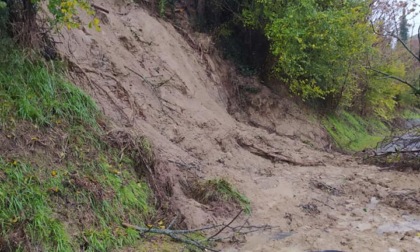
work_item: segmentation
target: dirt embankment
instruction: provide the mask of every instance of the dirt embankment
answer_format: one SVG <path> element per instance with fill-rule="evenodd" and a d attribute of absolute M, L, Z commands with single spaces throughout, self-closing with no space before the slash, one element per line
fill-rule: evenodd
<path fill-rule="evenodd" d="M 403 218 L 417 218 L 419 202 L 419 175 L 388 172 L 381 172 L 375 167 L 358 164 L 350 157 L 324 151 L 324 147 L 328 146 L 327 137 L 314 118 L 288 99 L 278 97 L 252 79 L 237 76 L 232 66 L 210 50 L 203 50 L 201 39 L 204 35 L 188 34 L 171 24 L 153 16 L 134 4 L 117 4 L 109 0 L 95 1 L 95 3 L 109 10 L 109 14 L 97 11 L 102 23 L 101 33 L 86 29 L 66 31 L 58 38 L 60 52 L 69 60 L 74 80 L 92 95 L 106 115 L 111 118 L 116 127 L 137 134 L 147 136 L 153 143 L 159 161 L 156 166 L 156 177 L 165 182 L 170 189 L 159 192 L 170 200 L 171 208 L 181 211 L 187 226 L 194 227 L 232 218 L 215 209 L 201 204 L 183 194 L 180 182 L 192 177 L 207 178 L 224 178 L 233 184 L 250 199 L 253 211 L 247 222 L 256 225 L 268 224 L 279 227 L 268 232 L 250 234 L 242 243 L 226 244 L 225 251 L 298 251 L 328 249 L 340 249 L 346 251 L 387 251 L 391 249 L 414 251 L 419 247 L 412 228 L 403 233 L 381 235 L 385 224 L 393 222 L 411 222 Z M 248 88 L 258 88 L 259 92 L 246 92 Z"/>

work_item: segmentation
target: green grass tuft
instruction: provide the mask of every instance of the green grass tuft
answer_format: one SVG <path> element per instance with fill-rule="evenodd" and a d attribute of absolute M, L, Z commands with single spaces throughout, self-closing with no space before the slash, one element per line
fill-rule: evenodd
<path fill-rule="evenodd" d="M 208 204 L 210 202 L 225 201 L 229 201 L 234 202 L 240 205 L 246 214 L 251 214 L 251 208 L 249 199 L 244 195 L 242 194 L 228 182 L 223 179 L 213 179 L 211 180 L 203 181 L 199 181 L 193 182 L 191 187 L 189 190 L 193 197 L 198 201 L 204 204 Z"/>
<path fill-rule="evenodd" d="M 13 117 L 29 120 L 40 125 L 50 125 L 58 120 L 63 119 L 71 123 L 78 123 L 83 122 L 91 125 L 95 125 L 95 121 L 99 113 L 92 99 L 79 89 L 62 78 L 63 73 L 59 63 L 52 61 L 47 62 L 41 59 L 35 59 L 34 53 L 28 51 L 26 56 L 21 49 L 16 48 L 11 40 L 7 39 L 0 39 L 0 83 L 0 102 L 2 105 L 0 109 L 0 121 L 8 120 Z"/>
<path fill-rule="evenodd" d="M 389 130 L 385 124 L 379 120 L 374 118 L 367 118 L 365 119 L 357 115 L 344 111 L 343 111 L 337 115 L 331 115 L 322 120 L 325 127 L 338 146 L 345 150 L 354 151 L 360 151 L 367 148 L 372 148 L 376 147 L 377 143 L 383 140 L 385 136 L 389 135 Z"/>

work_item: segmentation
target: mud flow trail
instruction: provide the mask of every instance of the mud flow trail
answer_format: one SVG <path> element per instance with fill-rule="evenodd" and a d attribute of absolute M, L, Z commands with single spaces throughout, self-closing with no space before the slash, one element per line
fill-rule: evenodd
<path fill-rule="evenodd" d="M 234 214 L 202 205 L 184 194 L 180 183 L 189 177 L 205 178 L 226 178 L 251 200 L 252 214 L 238 219 L 238 223 L 246 221 L 252 225 L 270 225 L 276 228 L 249 234 L 245 237 L 235 237 L 236 243 L 226 242 L 220 245 L 223 251 L 300 251 L 332 249 L 346 251 L 420 251 L 420 206 L 420 175 L 380 170 L 376 167 L 358 164 L 352 157 L 325 151 L 326 134 L 309 113 L 299 110 L 297 105 L 290 100 L 278 97 L 252 79 L 235 76 L 233 67 L 215 54 L 202 53 L 200 35 L 184 33 L 182 29 L 152 16 L 135 4 L 119 4 L 111 0 L 93 1 L 110 13 L 97 12 L 103 24 L 100 32 L 88 29 L 65 31 L 57 39 L 60 52 L 68 59 L 74 81 L 92 95 L 102 110 L 112 121 L 117 129 L 145 136 L 152 141 L 159 161 L 155 168 L 159 178 L 165 181 L 171 188 L 170 199 L 171 207 L 180 211 L 188 227 L 197 227 L 210 223 L 229 221 Z M 248 94 L 246 109 L 232 98 L 239 93 L 241 84 L 259 88 L 258 94 Z M 88 17 L 80 17 L 87 22 Z"/>

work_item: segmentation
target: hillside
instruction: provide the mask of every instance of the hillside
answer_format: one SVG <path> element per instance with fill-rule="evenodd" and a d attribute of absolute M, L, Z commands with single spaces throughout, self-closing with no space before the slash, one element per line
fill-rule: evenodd
<path fill-rule="evenodd" d="M 414 251 L 418 248 L 420 224 L 419 212 L 420 194 L 419 186 L 420 174 L 381 170 L 377 167 L 359 163 L 356 157 L 340 154 L 331 149 L 327 133 L 310 110 L 303 109 L 298 102 L 286 95 L 278 95 L 259 83 L 256 78 L 240 76 L 231 63 L 222 58 L 205 34 L 193 33 L 155 16 L 136 4 L 116 3 L 110 0 L 92 1 L 110 12 L 96 11 L 102 22 L 100 33 L 86 28 L 80 29 L 64 30 L 56 38 L 59 53 L 68 64 L 70 80 L 90 95 L 111 124 L 109 131 L 120 134 L 118 139 L 144 137 L 152 143 L 155 162 L 148 183 L 159 201 L 158 210 L 168 213 L 164 222 L 177 215 L 181 216 L 178 227 L 194 228 L 230 221 L 239 211 L 239 207 L 213 202 L 201 202 L 194 194 L 194 186 L 197 182 L 215 179 L 225 179 L 250 200 L 251 213 L 241 215 L 236 223 L 257 226 L 270 225 L 271 229 L 262 229 L 249 234 L 231 237 L 216 246 L 224 251 L 300 251 L 332 249 L 346 251 Z M 128 166 L 135 170 L 136 166 L 127 161 Z M 82 20 L 88 22 L 88 17 L 81 16 Z M 120 251 L 132 251 L 123 247 Z M 128 220 L 141 220 L 133 217 Z"/>
<path fill-rule="evenodd" d="M 78 83 L 92 95 L 104 112 L 120 128 L 146 136 L 152 141 L 159 161 L 155 168 L 156 176 L 160 181 L 166 181 L 172 192 L 168 194 L 171 206 L 181 212 L 188 227 L 197 227 L 216 220 L 227 220 L 230 216 L 223 210 L 202 205 L 185 195 L 181 187 L 182 181 L 199 178 L 224 178 L 233 184 L 250 199 L 253 210 L 248 222 L 258 225 L 269 224 L 280 228 L 269 233 L 256 234 L 246 238 L 245 244 L 238 244 L 240 251 L 277 251 L 285 247 L 301 250 L 330 248 L 357 251 L 382 251 L 392 248 L 412 250 L 416 245 L 410 238 L 399 241 L 391 237 L 378 234 L 376 228 L 389 222 L 404 221 L 404 216 L 411 211 L 417 212 L 416 207 L 410 209 L 410 197 L 402 196 L 397 206 L 394 199 L 411 191 L 418 194 L 418 175 L 410 175 L 380 172 L 376 167 L 360 165 L 353 158 L 334 153 L 327 153 L 320 148 L 327 145 L 325 133 L 315 121 L 309 122 L 310 115 L 297 109 L 297 105 L 288 99 L 278 97 L 251 79 L 236 76 L 234 68 L 214 53 L 201 52 L 197 50 L 201 42 L 199 33 L 186 38 L 173 25 L 151 15 L 136 5 L 115 6 L 111 2 L 101 1 L 100 5 L 111 12 L 102 16 L 103 27 L 101 32 L 74 30 L 64 35 L 59 51 L 75 64 L 74 73 L 82 69 L 84 73 L 78 72 Z M 239 85 L 257 87 L 262 90 L 259 94 L 245 93 L 251 106 L 242 108 L 235 97 Z M 292 232 L 291 236 L 284 240 L 275 238 L 278 232 Z M 370 201 L 374 201 L 375 197 L 382 203 L 372 208 L 368 207 Z"/>

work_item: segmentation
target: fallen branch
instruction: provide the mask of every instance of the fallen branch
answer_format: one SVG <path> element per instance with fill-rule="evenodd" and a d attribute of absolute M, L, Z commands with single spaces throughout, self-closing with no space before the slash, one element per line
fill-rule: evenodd
<path fill-rule="evenodd" d="M 208 226 L 201 228 L 185 230 L 174 230 L 164 229 L 146 228 L 134 225 L 127 223 L 126 223 L 121 224 L 125 227 L 129 227 L 141 232 L 149 232 L 159 234 L 163 234 L 167 235 L 168 234 L 186 234 L 203 231 L 205 230 L 214 229 L 224 225 L 216 225 Z"/>
<path fill-rule="evenodd" d="M 122 225 L 127 228 L 131 228 L 136 230 L 143 234 L 144 233 L 151 233 L 169 236 L 176 241 L 197 247 L 205 251 L 219 251 L 209 248 L 201 242 L 217 241 L 224 240 L 230 237 L 237 235 L 243 235 L 258 231 L 271 229 L 279 227 L 275 226 L 275 227 L 268 225 L 259 225 L 261 226 L 251 225 L 245 226 L 248 221 L 247 219 L 242 225 L 234 227 L 230 226 L 240 215 L 244 211 L 240 209 L 240 212 L 227 224 L 221 224 L 217 225 L 207 226 L 200 228 L 185 230 L 174 230 L 170 229 L 175 221 L 177 217 L 175 217 L 166 229 L 159 229 L 155 228 L 143 227 L 138 226 L 127 223 L 123 223 Z M 190 238 L 187 234 L 209 230 L 220 228 L 215 234 L 206 239 L 198 241 Z M 221 233 L 228 228 L 229 230 L 228 236 L 219 238 L 215 238 Z"/>
<path fill-rule="evenodd" d="M 95 4 L 91 4 L 92 7 L 96 9 L 100 10 L 108 14 L 109 14 L 109 11 L 106 9 Z"/>
<path fill-rule="evenodd" d="M 210 240 L 212 239 L 218 235 L 224 230 L 232 224 L 239 216 L 243 211 L 243 209 L 241 209 L 237 215 L 226 225 L 213 235 L 206 240 Z"/>
<path fill-rule="evenodd" d="M 171 229 L 174 224 L 175 224 L 177 219 L 179 215 L 176 215 L 172 221 L 170 223 L 167 228 L 169 231 Z"/>
<path fill-rule="evenodd" d="M 246 149 L 250 152 L 256 155 L 270 160 L 274 162 L 285 162 L 293 165 L 302 166 L 315 166 L 326 165 L 321 162 L 300 162 L 292 159 L 292 158 L 284 156 L 284 155 L 277 151 L 271 151 L 260 147 L 253 144 L 246 143 L 241 139 L 237 139 L 238 144 Z"/>
<path fill-rule="evenodd" d="M 217 227 L 221 225 L 214 226 L 210 226 L 202 228 L 187 230 L 173 230 L 165 229 L 145 228 L 133 225 L 126 223 L 122 223 L 123 226 L 128 228 L 132 228 L 143 233 L 149 233 L 162 234 L 170 237 L 176 241 L 180 242 L 197 247 L 205 251 L 209 251 L 218 252 L 218 250 L 215 250 L 208 247 L 204 245 L 197 241 L 187 238 L 182 238 L 176 235 L 179 234 L 187 234 L 216 228 Z"/>
<path fill-rule="evenodd" d="M 314 198 L 312 199 L 330 208 L 334 210 L 334 207 L 333 207 L 322 201 Z"/>
<path fill-rule="evenodd" d="M 413 154 L 420 153 L 420 150 L 398 150 L 394 151 L 390 151 L 378 153 L 377 152 L 375 156 L 383 156 L 395 154 Z"/>
<path fill-rule="evenodd" d="M 124 66 L 124 67 L 133 73 L 138 76 L 145 82 L 153 87 L 154 87 L 156 86 L 140 74 L 135 71 L 132 69 L 126 66 Z"/>

